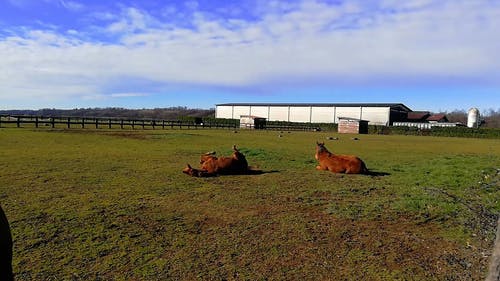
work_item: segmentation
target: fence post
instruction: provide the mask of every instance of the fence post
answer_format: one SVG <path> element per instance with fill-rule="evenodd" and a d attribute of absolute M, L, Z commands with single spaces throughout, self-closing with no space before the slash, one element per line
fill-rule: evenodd
<path fill-rule="evenodd" d="M 82 128 L 86 127 L 85 126 L 85 118 L 82 118 Z"/>
<path fill-rule="evenodd" d="M 69 116 L 67 119 L 67 127 L 69 130 L 71 122 L 71 118 Z"/>
<path fill-rule="evenodd" d="M 165 120 L 162 120 L 162 128 L 164 131 L 165 127 Z"/>
<path fill-rule="evenodd" d="M 145 128 L 145 122 L 146 121 L 142 120 L 142 125 L 143 131 Z"/>
<path fill-rule="evenodd" d="M 55 128 L 55 118 L 53 117 L 51 117 L 51 127 L 54 128 Z"/>
<path fill-rule="evenodd" d="M 132 129 L 135 129 L 135 120 L 132 120 Z"/>
<path fill-rule="evenodd" d="M 17 120 L 17 126 L 19 129 L 20 125 L 20 118 L 18 115 Z"/>
<path fill-rule="evenodd" d="M 38 128 L 38 124 L 39 120 L 38 122 L 38 116 L 36 116 L 35 119 L 35 127 Z"/>
<path fill-rule="evenodd" d="M 122 118 L 120 121 L 120 126 L 122 130 L 123 128 L 124 121 Z"/>
<path fill-rule="evenodd" d="M 108 120 L 108 126 L 110 130 L 112 126 L 111 119 Z"/>

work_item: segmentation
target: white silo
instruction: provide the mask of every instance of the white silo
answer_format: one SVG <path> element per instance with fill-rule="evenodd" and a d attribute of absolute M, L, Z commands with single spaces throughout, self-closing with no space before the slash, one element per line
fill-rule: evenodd
<path fill-rule="evenodd" d="M 479 125 L 480 116 L 479 111 L 477 108 L 470 108 L 468 112 L 467 126 L 470 128 L 477 128 Z"/>

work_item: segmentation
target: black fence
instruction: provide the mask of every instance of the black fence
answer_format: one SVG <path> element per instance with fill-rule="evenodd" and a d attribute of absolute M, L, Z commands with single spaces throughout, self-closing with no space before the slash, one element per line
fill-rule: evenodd
<path fill-rule="evenodd" d="M 105 117 L 58 117 L 52 116 L 48 117 L 44 116 L 10 115 L 0 115 L 0 127 L 15 127 L 20 128 L 26 125 L 38 128 L 48 127 L 51 128 L 93 128 L 97 129 L 101 128 L 138 129 L 175 129 L 216 128 L 223 128 L 234 129 L 238 127 L 240 123 L 209 120 L 207 123 L 200 119 L 172 120 L 138 119 L 129 119 Z"/>
<path fill-rule="evenodd" d="M 240 129 L 240 124 L 239 120 L 229 119 L 205 118 L 185 117 L 178 120 L 137 119 L 106 117 L 72 117 L 50 116 L 14 115 L 0 115 L 0 127 L 13 127 L 22 128 L 26 127 L 43 128 L 93 128 L 97 129 L 101 128 L 114 129 L 194 129 L 202 128 L 213 129 Z M 317 126 L 309 123 L 275 122 L 269 122 L 258 129 L 284 131 L 317 131 L 321 129 Z"/>

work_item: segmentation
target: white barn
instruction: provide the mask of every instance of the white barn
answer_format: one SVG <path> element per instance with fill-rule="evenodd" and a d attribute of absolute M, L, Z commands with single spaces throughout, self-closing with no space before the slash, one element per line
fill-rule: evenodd
<path fill-rule="evenodd" d="M 392 125 L 393 122 L 405 121 L 408 112 L 413 111 L 403 104 L 399 103 L 314 103 L 309 104 L 303 103 L 272 103 L 268 104 L 260 103 L 226 103 L 226 104 L 216 104 L 215 118 L 238 119 L 243 115 L 257 116 L 272 121 L 302 122 L 307 123 L 338 123 L 338 118 L 351 118 L 369 121 L 369 125 Z"/>

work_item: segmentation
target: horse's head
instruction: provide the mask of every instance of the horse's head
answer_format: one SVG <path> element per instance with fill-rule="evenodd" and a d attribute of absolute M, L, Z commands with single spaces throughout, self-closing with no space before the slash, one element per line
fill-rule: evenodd
<path fill-rule="evenodd" d="M 182 171 L 184 173 L 190 175 L 192 175 L 192 171 L 193 171 L 192 167 L 188 164 L 187 165 Z"/>
<path fill-rule="evenodd" d="M 323 153 L 329 153 L 329 152 L 325 146 L 323 141 L 321 144 L 320 142 L 316 142 L 316 152 L 315 157 L 318 161 L 319 159 L 319 155 Z"/>

